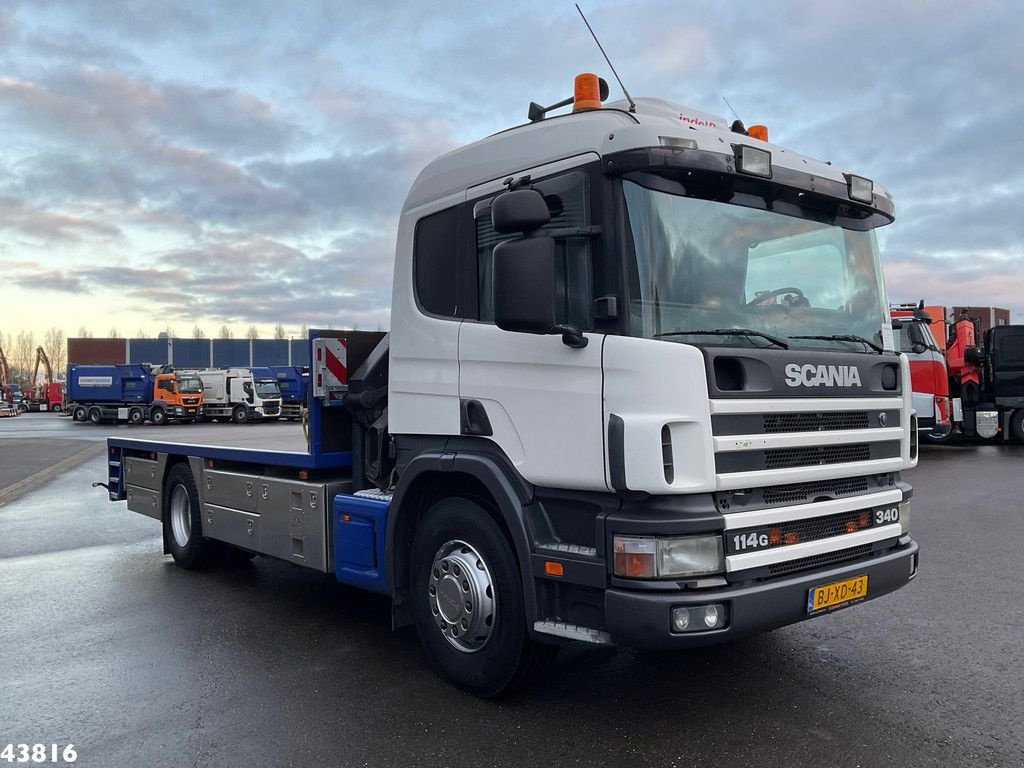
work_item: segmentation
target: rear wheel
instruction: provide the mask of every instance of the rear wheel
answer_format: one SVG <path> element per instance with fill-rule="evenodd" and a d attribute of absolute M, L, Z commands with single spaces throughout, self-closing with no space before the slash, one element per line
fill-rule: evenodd
<path fill-rule="evenodd" d="M 150 419 L 153 424 L 159 426 L 165 425 L 168 420 L 166 413 L 162 408 L 154 408 L 150 414 Z"/>
<path fill-rule="evenodd" d="M 178 566 L 188 570 L 199 568 L 207 564 L 215 551 L 215 542 L 203 538 L 198 493 L 194 479 L 186 463 L 178 463 L 171 468 L 164 486 L 164 512 L 163 517 L 164 535 L 173 559 Z"/>
<path fill-rule="evenodd" d="M 78 422 L 83 422 L 87 420 L 88 410 L 83 406 L 75 406 L 72 412 L 73 421 Z"/>
<path fill-rule="evenodd" d="M 418 635 L 435 670 L 447 681 L 478 696 L 491 697 L 514 690 L 542 672 L 557 653 L 557 646 L 536 643 L 529 638 L 520 573 L 511 547 L 500 528 L 480 505 L 461 497 L 441 500 L 428 510 L 418 528 L 411 555 L 412 604 Z"/>
<path fill-rule="evenodd" d="M 1015 440 L 1024 444 L 1024 407 L 1014 412 L 1010 418 L 1010 431 Z"/>
<path fill-rule="evenodd" d="M 144 421 L 144 414 L 141 408 L 133 407 L 128 411 L 128 420 L 131 425 L 141 425 Z"/>
<path fill-rule="evenodd" d="M 246 407 L 243 405 L 239 405 L 234 408 L 232 415 L 232 420 L 237 424 L 245 424 L 248 420 L 248 413 Z"/>
<path fill-rule="evenodd" d="M 101 410 L 97 407 L 91 407 L 88 412 L 88 418 L 91 423 L 95 425 L 98 425 L 102 423 L 102 414 Z"/>

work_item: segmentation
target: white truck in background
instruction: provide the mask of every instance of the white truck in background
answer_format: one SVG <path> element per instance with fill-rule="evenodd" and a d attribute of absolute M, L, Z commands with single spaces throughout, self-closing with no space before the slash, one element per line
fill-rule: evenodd
<path fill-rule="evenodd" d="M 281 413 L 281 392 L 275 377 L 270 373 L 261 376 L 261 369 L 230 368 L 197 370 L 187 372 L 201 379 L 203 387 L 205 417 L 209 419 L 228 419 L 240 424 L 255 420 L 279 418 Z"/>

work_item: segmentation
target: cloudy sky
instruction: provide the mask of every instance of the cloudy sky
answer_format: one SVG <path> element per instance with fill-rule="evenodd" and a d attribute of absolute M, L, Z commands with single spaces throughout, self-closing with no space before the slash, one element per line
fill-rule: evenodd
<path fill-rule="evenodd" d="M 406 189 L 420 168 L 438 153 L 523 121 L 529 101 L 554 102 L 570 92 L 573 74 L 589 70 L 611 77 L 570 3 L 255 1 L 188 3 L 165 0 L 4 0 L 0 5 L 0 332 L 88 327 L 94 334 L 156 332 L 169 326 L 186 336 L 197 322 L 211 335 L 220 327 L 326 325 L 387 326 L 395 224 Z M 633 95 L 657 96 L 722 114 L 724 94 L 747 123 L 767 123 L 773 141 L 879 180 L 897 199 L 897 222 L 882 232 L 890 299 L 1006 306 L 1024 323 L 1024 59 L 1019 8 L 1010 3 L 958 2 L 669 2 L 615 3 L 588 0 L 582 4 Z"/>

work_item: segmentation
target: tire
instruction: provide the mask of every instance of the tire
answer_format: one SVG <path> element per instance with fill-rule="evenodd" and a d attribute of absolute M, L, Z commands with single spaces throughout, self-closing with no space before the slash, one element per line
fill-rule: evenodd
<path fill-rule="evenodd" d="M 97 407 L 91 407 L 88 412 L 88 419 L 92 424 L 97 425 L 101 424 L 103 420 L 101 410 Z"/>
<path fill-rule="evenodd" d="M 150 414 L 150 420 L 154 425 L 161 426 L 166 425 L 168 421 L 166 413 L 163 408 L 154 408 Z"/>
<path fill-rule="evenodd" d="M 55 403 L 51 409 L 51 411 L 58 413 L 62 412 L 62 408 L 61 404 L 57 403 Z"/>
<path fill-rule="evenodd" d="M 1015 411 L 1010 418 L 1010 430 L 1012 435 L 1017 442 L 1024 443 L 1024 407 Z"/>
<path fill-rule="evenodd" d="M 128 411 L 128 420 L 131 425 L 141 425 L 144 421 L 144 414 L 141 408 L 133 407 Z"/>
<path fill-rule="evenodd" d="M 87 409 L 83 406 L 75 406 L 72 412 L 73 421 L 78 422 L 85 422 L 88 417 L 88 413 Z"/>
<path fill-rule="evenodd" d="M 428 510 L 418 527 L 411 554 L 411 599 L 417 633 L 434 670 L 446 681 L 480 697 L 488 698 L 511 692 L 544 671 L 557 652 L 558 646 L 535 643 L 528 635 L 520 571 L 509 541 L 484 508 L 466 498 L 441 499 Z"/>
<path fill-rule="evenodd" d="M 192 570 L 204 567 L 215 557 L 216 543 L 203 537 L 198 491 L 192 474 L 187 464 L 179 462 L 170 469 L 164 485 L 163 528 L 169 551 L 176 564 L 186 570 Z"/>
<path fill-rule="evenodd" d="M 248 420 L 248 415 L 247 410 L 244 405 L 237 405 L 232 412 L 232 421 L 237 424 L 245 424 Z"/>

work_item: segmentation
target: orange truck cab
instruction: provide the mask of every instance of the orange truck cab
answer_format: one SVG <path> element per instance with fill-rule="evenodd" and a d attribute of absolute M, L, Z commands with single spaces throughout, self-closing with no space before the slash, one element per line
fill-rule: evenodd
<path fill-rule="evenodd" d="M 195 421 L 203 412 L 203 394 L 202 383 L 196 376 L 185 373 L 158 373 L 154 379 L 153 402 L 160 401 L 164 403 L 168 413 L 180 419 Z"/>
<path fill-rule="evenodd" d="M 895 348 L 909 357 L 913 397 L 913 405 L 918 417 L 919 435 L 937 442 L 949 437 L 952 427 L 952 403 L 949 391 L 949 381 L 945 357 L 931 330 L 933 320 L 921 305 L 897 305 L 890 308 Z"/>

